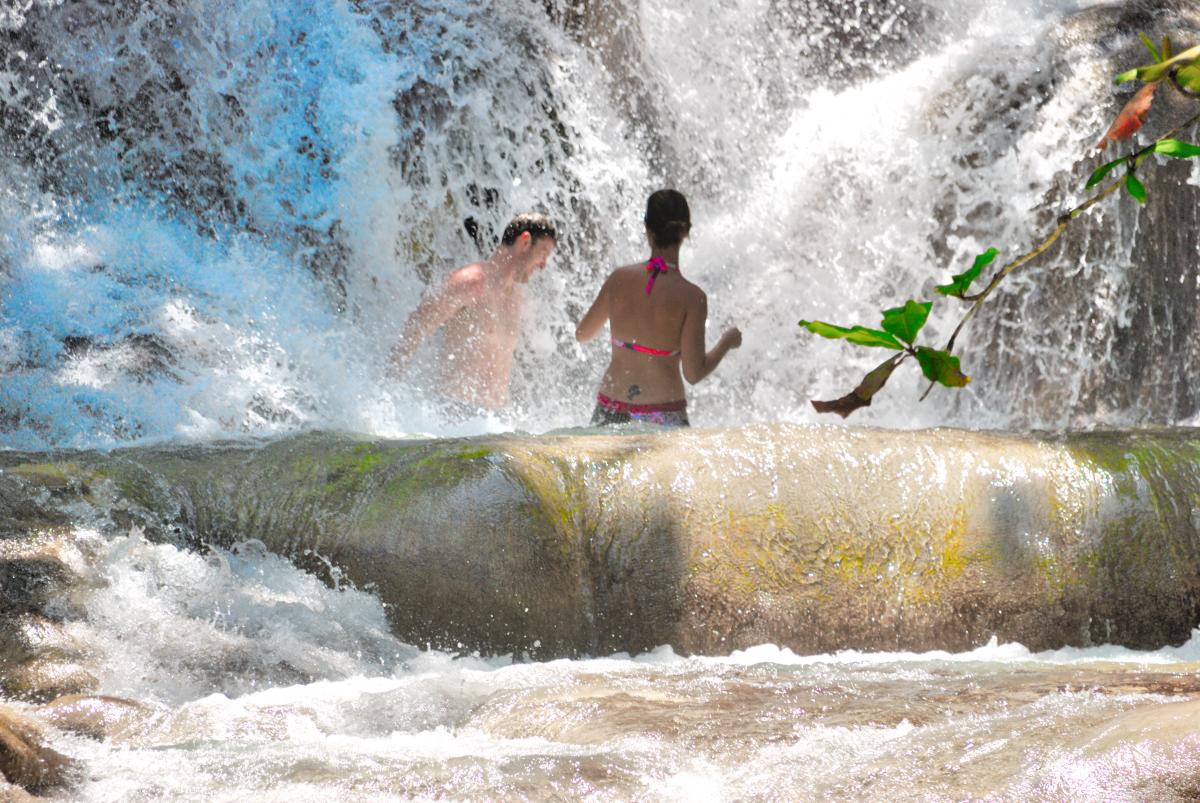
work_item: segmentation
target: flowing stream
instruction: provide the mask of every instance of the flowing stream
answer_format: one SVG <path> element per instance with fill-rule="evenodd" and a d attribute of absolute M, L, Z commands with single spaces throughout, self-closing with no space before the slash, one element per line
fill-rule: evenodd
<path fill-rule="evenodd" d="M 710 334 L 737 323 L 746 344 L 692 394 L 693 424 L 817 423 L 808 401 L 847 393 L 878 357 L 800 334 L 798 318 L 876 326 L 879 309 L 922 297 L 992 244 L 1014 257 L 1082 194 L 1094 144 L 1118 105 L 1110 75 L 1139 61 L 1136 25 L 1186 38 L 1199 16 L 1189 7 L 1147 16 L 1091 0 L 852 0 L 645 0 L 592 4 L 553 0 L 138 0 L 19 0 L 0 7 L 0 448 L 30 452 L 334 430 L 391 438 L 551 431 L 584 423 L 608 347 L 575 344 L 572 329 L 610 267 L 642 257 L 641 209 L 648 191 L 671 184 L 690 196 L 695 224 L 683 269 L 709 292 Z M 53 729 L 51 746 L 79 762 L 71 787 L 47 794 L 61 800 L 593 799 L 598 800 L 1048 799 L 1189 800 L 1200 794 L 1200 638 L 1146 653 L 1102 645 L 1038 653 L 996 640 L 965 653 L 794 653 L 770 644 L 725 655 L 686 657 L 671 650 L 552 661 L 442 651 L 396 639 L 380 598 L 330 572 L 332 587 L 242 533 L 233 549 L 188 550 L 147 539 L 137 527 L 93 529 L 83 511 L 71 525 L 72 559 L 86 581 L 73 594 L 69 636 L 86 647 L 102 693 L 137 701 L 103 741 Z M 924 387 L 916 371 L 903 372 L 854 423 L 905 429 L 946 425 L 1019 429 L 1196 421 L 1200 399 L 1195 393 L 1200 171 L 1181 163 L 1162 167 L 1151 187 L 1165 212 L 1117 201 L 1095 213 L 1041 271 L 1019 274 L 962 344 L 970 388 L 916 403 Z M 508 412 L 449 425 L 428 396 L 433 344 L 402 383 L 384 379 L 387 352 L 424 290 L 458 264 L 477 259 L 514 211 L 547 211 L 564 232 L 549 268 L 531 282 Z M 949 335 L 960 310 L 942 301 L 927 328 L 934 343 Z M 4 701 L 39 716 L 33 702 Z"/>
<path fill-rule="evenodd" d="M 62 800 L 349 800 L 442 799 L 872 800 L 1191 799 L 1200 769 L 1200 679 L 1200 630 L 1184 646 L 1147 653 L 1104 647 L 1032 654 L 1018 644 L 990 643 L 968 653 L 843 653 L 803 656 L 768 645 L 720 657 L 680 657 L 667 646 L 642 655 L 538 662 L 421 650 L 389 636 L 383 609 L 371 595 L 348 588 L 331 589 L 250 541 L 202 555 L 148 542 L 136 532 L 111 540 L 83 530 L 76 535 L 98 588 L 85 599 L 90 618 L 71 632 L 103 659 L 102 692 L 136 699 L 145 704 L 105 741 L 63 735 L 54 746 L 86 762 L 84 777 Z"/>

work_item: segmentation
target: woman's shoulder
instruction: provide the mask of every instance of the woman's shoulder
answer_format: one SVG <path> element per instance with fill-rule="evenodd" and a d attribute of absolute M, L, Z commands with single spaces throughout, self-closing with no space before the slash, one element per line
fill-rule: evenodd
<path fill-rule="evenodd" d="M 636 280 L 644 275 L 644 264 L 638 263 L 622 265 L 613 268 L 605 283 L 611 285 L 618 284 L 626 284 Z"/>
<path fill-rule="evenodd" d="M 616 266 L 612 271 L 612 275 L 626 275 L 630 274 L 641 273 L 645 271 L 645 264 L 640 262 Z"/>
<path fill-rule="evenodd" d="M 608 277 L 607 283 L 613 285 L 643 287 L 647 279 L 646 266 L 643 261 L 615 267 Z M 705 303 L 707 294 L 699 286 L 681 275 L 676 274 L 672 281 L 664 282 L 661 286 L 672 286 L 671 292 L 689 304 Z"/>

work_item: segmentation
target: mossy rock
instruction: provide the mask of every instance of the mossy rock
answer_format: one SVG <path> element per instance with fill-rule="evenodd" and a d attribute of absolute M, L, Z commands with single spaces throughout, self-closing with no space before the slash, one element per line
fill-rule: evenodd
<path fill-rule="evenodd" d="M 938 430 L 911 432 L 765 425 L 730 429 L 594 435 L 511 436 L 431 441 L 389 441 L 317 432 L 273 441 L 161 447 L 63 455 L 58 486 L 117 496 L 112 506 L 182 531 L 193 544 L 227 544 L 251 538 L 336 582 L 350 581 L 379 595 L 399 636 L 417 645 L 551 656 L 644 650 L 667 642 L 683 652 L 721 652 L 769 641 L 804 653 L 843 649 L 967 649 L 996 636 L 1037 649 L 1104 641 L 1144 648 L 1185 641 L 1200 616 L 1200 435 L 1193 429 L 1029 435 Z M 52 468 L 38 467 L 29 474 L 55 478 Z"/>

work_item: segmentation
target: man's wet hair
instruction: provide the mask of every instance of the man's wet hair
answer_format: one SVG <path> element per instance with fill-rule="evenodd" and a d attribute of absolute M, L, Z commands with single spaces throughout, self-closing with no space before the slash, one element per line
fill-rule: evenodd
<path fill-rule="evenodd" d="M 523 213 L 514 217 L 505 228 L 501 241 L 504 246 L 512 246 L 522 233 L 528 232 L 534 242 L 542 238 L 547 237 L 557 242 L 557 233 L 555 225 L 547 216 L 536 213 Z"/>

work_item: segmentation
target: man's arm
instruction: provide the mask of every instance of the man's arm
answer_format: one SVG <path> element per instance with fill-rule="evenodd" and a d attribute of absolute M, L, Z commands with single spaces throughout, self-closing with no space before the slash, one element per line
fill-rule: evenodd
<path fill-rule="evenodd" d="M 421 342 L 439 328 L 456 313 L 464 307 L 479 301 L 484 290 L 484 277 L 479 266 L 470 266 L 453 272 L 438 289 L 424 298 L 405 323 L 400 339 L 392 348 L 389 356 L 388 375 L 397 379 L 404 373 Z"/>
<path fill-rule="evenodd" d="M 602 287 L 592 305 L 577 326 L 575 333 L 578 342 L 587 342 L 595 338 L 609 319 L 610 315 L 608 300 L 609 292 L 609 286 L 612 280 L 611 274 Z"/>

